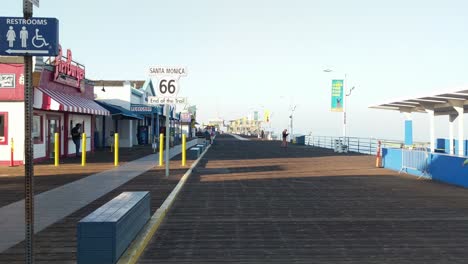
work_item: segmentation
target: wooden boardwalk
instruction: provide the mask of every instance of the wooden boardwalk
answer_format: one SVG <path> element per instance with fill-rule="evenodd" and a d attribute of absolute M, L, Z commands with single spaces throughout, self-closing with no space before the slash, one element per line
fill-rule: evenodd
<path fill-rule="evenodd" d="M 239 141 L 227 136 L 221 136 L 209 151 L 184 188 L 165 221 L 146 249 L 139 263 L 402 263 L 468 263 L 466 251 L 468 244 L 468 190 L 406 175 L 401 175 L 387 170 L 373 168 L 374 158 L 362 155 L 336 155 L 328 150 L 291 146 L 287 152 L 280 148 L 277 142 Z"/>
<path fill-rule="evenodd" d="M 95 200 L 85 207 L 79 210 L 46 228 L 34 236 L 35 242 L 35 255 L 36 263 L 45 264 L 51 263 L 53 264 L 76 263 L 76 232 L 77 222 L 99 207 L 112 199 L 124 191 L 151 191 L 151 210 L 153 214 L 156 211 L 172 190 L 180 178 L 190 166 L 193 160 L 188 160 L 186 167 L 180 167 L 180 153 L 171 163 L 171 177 L 166 180 L 165 175 L 164 167 L 155 167 L 149 171 L 141 175 L 136 177 L 118 188 Z M 22 242 L 0 253 L 0 263 L 10 264 L 11 263 L 17 264 L 24 263 L 24 243 Z M 51 175 L 50 177 L 54 178 L 58 181 L 59 175 Z M 57 181 L 51 181 L 54 185 Z M 0 216 L 0 222 L 1 220 L 3 216 Z"/>

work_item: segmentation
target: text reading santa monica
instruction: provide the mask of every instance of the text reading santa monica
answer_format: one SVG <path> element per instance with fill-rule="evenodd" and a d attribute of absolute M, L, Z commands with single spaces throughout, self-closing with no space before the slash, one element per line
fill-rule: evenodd
<path fill-rule="evenodd" d="M 166 67 L 168 68 L 158 67 L 150 68 L 150 74 L 160 74 L 179 75 L 186 75 L 185 68 L 172 68 Z"/>

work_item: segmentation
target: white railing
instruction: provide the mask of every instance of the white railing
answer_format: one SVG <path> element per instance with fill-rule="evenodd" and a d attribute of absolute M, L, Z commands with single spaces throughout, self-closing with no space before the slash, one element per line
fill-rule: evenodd
<path fill-rule="evenodd" d="M 421 146 L 423 147 L 411 148 L 401 148 L 402 154 L 402 164 L 400 172 L 404 172 L 408 173 L 408 170 L 412 170 L 421 172 L 424 176 L 427 172 L 428 162 L 429 153 L 427 147 Z"/>
<path fill-rule="evenodd" d="M 381 141 L 381 148 L 404 148 L 404 142 L 402 141 L 381 139 L 372 138 L 354 137 L 347 137 L 343 141 L 343 137 L 323 136 L 314 136 L 310 135 L 305 137 L 305 145 L 309 145 L 311 146 L 331 149 L 335 149 L 336 142 L 343 142 L 343 144 L 347 146 L 348 151 L 371 155 L 375 155 L 378 147 L 378 142 Z M 415 142 L 412 146 L 414 150 L 415 148 L 422 149 L 427 147 L 429 143 Z"/>
<path fill-rule="evenodd" d="M 347 137 L 344 141 L 342 137 L 320 136 L 305 136 L 305 144 L 316 147 L 332 149 L 335 149 L 335 145 L 337 141 L 342 143 L 347 146 L 347 150 L 351 152 L 356 152 L 371 155 L 375 155 L 378 145 L 378 139 L 372 138 Z"/>

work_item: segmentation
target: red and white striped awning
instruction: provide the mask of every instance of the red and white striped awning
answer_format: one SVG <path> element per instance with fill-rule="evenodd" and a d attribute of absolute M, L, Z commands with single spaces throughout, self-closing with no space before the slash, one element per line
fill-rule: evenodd
<path fill-rule="evenodd" d="M 34 88 L 34 108 L 38 109 L 49 110 L 72 112 L 77 113 L 81 113 L 93 115 L 110 115 L 109 111 L 102 107 L 92 100 L 78 96 L 73 95 L 44 88 Z"/>

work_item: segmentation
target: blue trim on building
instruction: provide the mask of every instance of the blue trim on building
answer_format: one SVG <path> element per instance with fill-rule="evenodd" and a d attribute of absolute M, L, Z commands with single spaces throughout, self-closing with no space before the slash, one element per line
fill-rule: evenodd
<path fill-rule="evenodd" d="M 131 111 L 119 106 L 106 103 L 98 101 L 96 101 L 97 103 L 106 109 L 110 112 L 112 117 L 117 117 L 117 119 L 137 119 L 142 120 L 145 118 L 144 117 L 138 114 L 131 112 Z"/>

